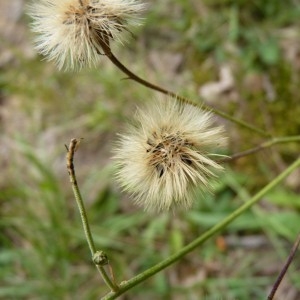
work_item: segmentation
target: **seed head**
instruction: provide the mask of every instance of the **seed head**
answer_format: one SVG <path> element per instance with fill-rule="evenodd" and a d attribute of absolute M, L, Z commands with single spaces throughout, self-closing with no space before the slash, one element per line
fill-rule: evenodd
<path fill-rule="evenodd" d="M 138 110 L 135 119 L 135 123 L 129 126 L 127 133 L 121 135 L 116 148 L 114 157 L 118 168 L 116 177 L 124 189 L 130 192 L 137 204 L 144 206 L 146 210 L 165 211 L 179 207 L 190 208 L 195 190 L 198 186 L 203 190 L 211 188 L 211 177 L 216 177 L 215 172 L 223 168 L 213 159 L 216 154 L 211 153 L 226 142 L 223 127 L 213 125 L 212 114 L 196 107 L 167 98 L 157 100 L 143 110 Z"/>
<path fill-rule="evenodd" d="M 128 31 L 128 25 L 138 25 L 138 14 L 145 8 L 144 4 L 138 3 L 137 0 L 41 0 L 33 2 L 29 7 L 29 15 L 33 18 L 32 26 L 32 30 L 38 34 L 36 41 L 36 49 L 42 54 L 46 56 L 48 60 L 54 60 L 59 69 L 79 69 L 85 66 L 91 66 L 97 64 L 99 57 L 102 52 L 103 46 L 108 47 L 110 40 L 115 40 L 122 41 L 122 32 Z"/>

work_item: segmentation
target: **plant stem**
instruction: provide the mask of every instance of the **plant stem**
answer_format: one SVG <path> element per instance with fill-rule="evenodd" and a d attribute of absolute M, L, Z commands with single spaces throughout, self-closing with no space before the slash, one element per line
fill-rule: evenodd
<path fill-rule="evenodd" d="M 285 178 L 297 168 L 300 166 L 300 156 L 297 160 L 281 173 L 262 189 L 255 195 L 251 198 L 244 204 L 237 209 L 224 219 L 193 241 L 184 247 L 179 251 L 166 259 L 131 279 L 120 285 L 120 289 L 116 292 L 112 292 L 103 297 L 102 300 L 107 300 L 116 299 L 117 297 L 133 287 L 174 263 L 193 250 L 197 247 L 201 245 L 207 240 L 214 235 L 225 228 L 229 224 L 257 202 L 273 188 L 281 182 Z"/>
<path fill-rule="evenodd" d="M 225 162 L 235 160 L 245 156 L 250 155 L 262 150 L 270 147 L 276 144 L 279 144 L 293 142 L 300 142 L 300 136 L 292 136 L 288 137 L 285 137 L 273 138 L 253 148 L 234 154 L 229 157 L 226 157 L 219 160 L 219 162 Z"/>
<path fill-rule="evenodd" d="M 274 285 L 267 299 L 269 300 L 273 300 L 275 294 L 280 284 L 290 265 L 295 255 L 297 250 L 300 243 L 300 233 L 297 237 L 295 242 L 292 248 L 287 260 L 284 265 L 283 268 L 278 276 L 277 280 L 276 280 Z"/>
<path fill-rule="evenodd" d="M 72 139 L 68 148 L 66 145 L 67 151 L 67 167 L 73 191 L 76 201 L 79 210 L 84 231 L 86 238 L 92 257 L 93 257 L 96 252 L 96 248 L 94 242 L 90 228 L 83 200 L 78 186 L 75 172 L 75 168 L 73 163 L 74 155 L 79 145 L 80 141 L 79 139 Z M 103 266 L 95 264 L 102 277 L 104 281 L 107 285 L 112 291 L 117 292 L 119 288 L 115 283 L 111 281 L 105 270 Z"/>
<path fill-rule="evenodd" d="M 115 66 L 124 73 L 131 79 L 146 87 L 164 94 L 188 104 L 199 107 L 203 109 L 206 109 L 213 112 L 218 115 L 234 123 L 266 137 L 270 137 L 271 135 L 265 131 L 250 124 L 242 120 L 238 119 L 223 112 L 215 108 L 210 107 L 204 103 L 197 103 L 192 101 L 185 97 L 179 95 L 171 91 L 165 89 L 157 85 L 153 84 L 148 81 L 143 79 L 135 74 L 131 71 L 123 64 L 117 58 L 112 52 L 109 45 L 109 41 L 104 41 L 99 38 L 99 42 L 104 52 L 104 53 Z"/>

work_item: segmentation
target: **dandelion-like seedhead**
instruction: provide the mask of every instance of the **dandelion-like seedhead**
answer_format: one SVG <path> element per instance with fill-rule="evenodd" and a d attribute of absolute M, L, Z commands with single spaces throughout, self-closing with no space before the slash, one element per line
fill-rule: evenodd
<path fill-rule="evenodd" d="M 121 135 L 115 150 L 114 158 L 118 168 L 116 177 L 124 189 L 130 192 L 137 204 L 144 206 L 146 210 L 165 211 L 178 207 L 189 208 L 192 204 L 195 189 L 199 186 L 203 190 L 210 189 L 212 177 L 216 177 L 215 171 L 223 169 L 214 159 L 217 155 L 213 153 L 219 147 L 225 144 L 224 129 L 219 126 L 213 126 L 212 114 L 192 105 L 180 103 L 170 98 L 156 100 L 144 110 L 138 110 L 135 119 L 135 123 L 129 126 L 127 133 Z"/>
<path fill-rule="evenodd" d="M 28 13 L 33 19 L 32 26 L 32 30 L 38 34 L 36 40 L 36 49 L 42 54 L 46 56 L 48 60 L 53 60 L 60 69 L 79 69 L 86 66 L 96 65 L 99 60 L 99 54 L 103 53 L 103 46 L 108 47 L 110 40 L 115 40 L 122 41 L 122 32 L 128 31 L 128 26 L 133 25 L 139 25 L 139 20 L 138 16 L 145 6 L 136 0 L 39 0 L 31 4 L 28 9 Z"/>

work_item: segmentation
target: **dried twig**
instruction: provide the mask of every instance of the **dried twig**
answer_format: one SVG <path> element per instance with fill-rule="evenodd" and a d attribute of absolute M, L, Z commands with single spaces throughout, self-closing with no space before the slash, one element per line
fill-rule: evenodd
<path fill-rule="evenodd" d="M 300 234 L 299 234 L 292 248 L 287 260 L 284 265 L 277 278 L 267 299 L 269 300 L 273 300 L 275 294 L 279 286 L 289 267 L 295 255 L 297 250 L 300 243 Z"/>

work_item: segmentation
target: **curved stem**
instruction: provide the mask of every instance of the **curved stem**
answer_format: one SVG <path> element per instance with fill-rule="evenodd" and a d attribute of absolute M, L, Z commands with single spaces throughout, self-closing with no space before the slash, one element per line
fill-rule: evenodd
<path fill-rule="evenodd" d="M 79 210 L 84 231 L 86 238 L 92 257 L 93 257 L 96 252 L 96 248 L 94 242 L 91 232 L 83 200 L 78 186 L 75 172 L 75 168 L 73 163 L 74 155 L 79 145 L 80 140 L 76 139 L 72 139 L 68 148 L 66 145 L 67 151 L 67 167 L 73 191 L 76 201 Z M 95 264 L 104 281 L 107 285 L 112 291 L 117 292 L 119 288 L 115 283 L 111 281 L 105 270 L 103 266 Z"/>
<path fill-rule="evenodd" d="M 227 114 L 215 108 L 210 107 L 204 103 L 196 103 L 192 101 L 185 97 L 179 95 L 171 91 L 165 89 L 157 85 L 151 83 L 145 80 L 138 76 L 128 69 L 125 65 L 121 63 L 118 59 L 111 51 L 108 40 L 104 41 L 99 38 L 99 42 L 104 52 L 104 53 L 114 65 L 124 73 L 131 79 L 151 89 L 159 92 L 169 96 L 175 99 L 177 99 L 185 103 L 205 109 L 209 110 L 222 117 L 243 127 L 253 131 L 261 135 L 266 137 L 270 137 L 271 135 L 265 131 L 250 124 Z"/>
<path fill-rule="evenodd" d="M 300 142 L 300 136 L 291 136 L 289 137 L 282 137 L 274 138 L 259 145 L 253 148 L 234 154 L 229 157 L 226 157 L 219 160 L 218 162 L 226 162 L 238 159 L 245 156 L 250 155 L 262 150 L 270 147 L 274 145 L 279 144 L 293 142 Z"/>
<path fill-rule="evenodd" d="M 103 297 L 102 300 L 108 300 L 115 299 L 122 294 L 133 287 L 144 281 L 155 274 L 171 265 L 196 248 L 202 244 L 211 237 L 223 229 L 248 209 L 256 203 L 266 194 L 297 168 L 300 166 L 300 157 L 285 170 L 245 203 L 224 219 L 193 241 L 184 247 L 179 251 L 166 259 L 124 283 L 120 285 L 120 289 L 116 292 L 112 292 Z"/>

